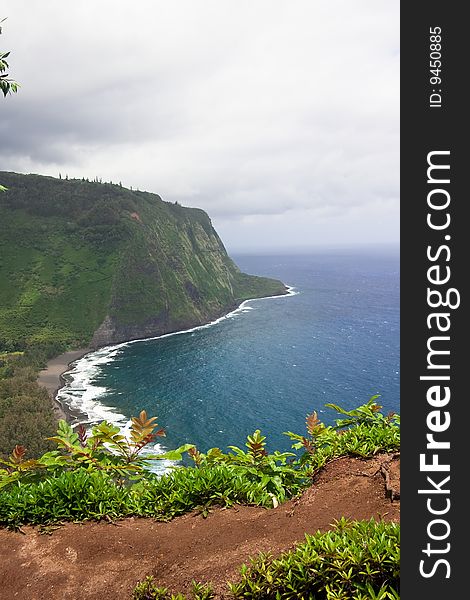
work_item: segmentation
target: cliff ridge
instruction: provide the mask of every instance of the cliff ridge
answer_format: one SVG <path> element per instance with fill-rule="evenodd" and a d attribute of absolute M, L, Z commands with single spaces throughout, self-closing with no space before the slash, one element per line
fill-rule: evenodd
<path fill-rule="evenodd" d="M 207 214 L 202 210 L 162 201 L 159 195 L 127 189 L 118 184 L 1 172 L 1 180 L 8 190 L 0 195 L 0 332 L 0 348 L 11 351 L 34 343 L 59 342 L 69 347 L 97 347 L 129 340 L 160 335 L 204 324 L 230 311 L 246 299 L 287 293 L 287 287 L 280 281 L 243 274 L 228 255 Z"/>

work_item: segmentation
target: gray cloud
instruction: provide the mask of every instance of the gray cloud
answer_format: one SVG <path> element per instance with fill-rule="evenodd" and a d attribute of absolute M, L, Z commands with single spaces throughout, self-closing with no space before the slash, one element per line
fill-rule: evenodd
<path fill-rule="evenodd" d="M 180 0 L 174 4 L 159 0 L 102 0 L 98 3 L 87 0 L 66 5 L 60 0 L 32 3 L 25 0 L 5 0 L 3 11 L 8 18 L 0 41 L 1 47 L 11 50 L 11 72 L 22 85 L 19 94 L 2 102 L 0 169 L 56 175 L 60 171 L 72 177 L 97 176 L 161 194 L 164 198 L 206 209 L 233 248 L 270 246 L 311 245 L 313 240 L 359 243 L 367 230 L 371 241 L 398 241 L 399 150 L 399 17 L 397 4 L 382 0 L 299 0 L 293 4 L 279 0 Z M 281 223 L 290 228 L 280 237 Z"/>

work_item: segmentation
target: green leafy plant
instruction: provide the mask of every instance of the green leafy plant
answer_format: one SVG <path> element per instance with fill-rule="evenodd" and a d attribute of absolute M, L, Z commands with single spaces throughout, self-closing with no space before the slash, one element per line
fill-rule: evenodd
<path fill-rule="evenodd" d="M 0 459 L 0 463 L 6 464 L 6 468 L 0 469 L 0 488 L 9 483 L 19 480 L 22 476 L 40 467 L 35 459 L 26 460 L 25 456 L 26 454 L 26 447 L 17 444 L 6 461 Z"/>
<path fill-rule="evenodd" d="M 188 453 L 198 468 L 218 465 L 224 465 L 232 469 L 234 477 L 241 477 L 251 483 L 259 484 L 271 498 L 271 505 L 276 506 L 300 491 L 306 482 L 305 474 L 300 471 L 291 460 L 297 456 L 290 452 L 281 453 L 276 451 L 272 454 L 268 454 L 265 448 L 266 444 L 266 437 L 262 435 L 260 430 L 256 430 L 252 435 L 247 436 L 246 451 L 236 446 L 229 446 L 230 452 L 225 454 L 218 448 L 212 448 L 205 454 L 201 453 L 195 448 L 190 449 Z"/>
<path fill-rule="evenodd" d="M 212 586 L 208 583 L 204 583 L 193 581 L 192 584 L 192 595 L 195 600 L 213 600 L 214 596 L 214 592 Z"/>
<path fill-rule="evenodd" d="M 241 580 L 237 583 L 229 584 L 230 591 L 236 598 L 272 600 L 288 600 L 300 598 L 314 598 L 318 600 L 395 600 L 399 599 L 400 529 L 396 523 L 376 522 L 373 518 L 369 521 L 351 521 L 341 518 L 332 530 L 325 533 L 318 532 L 312 536 L 306 535 L 306 542 L 275 559 L 268 554 L 261 554 L 241 569 Z"/>
<path fill-rule="evenodd" d="M 308 436 L 301 435 L 290 432 L 283 432 L 294 441 L 292 448 L 297 450 L 304 449 L 305 451 L 300 460 L 301 464 L 305 463 L 309 457 L 313 456 L 318 449 L 328 447 L 336 442 L 336 433 L 332 427 L 328 427 L 319 421 L 316 411 L 306 416 L 306 427 Z"/>
<path fill-rule="evenodd" d="M 315 411 L 306 417 L 307 436 L 289 432 L 284 433 L 294 442 L 292 446 L 295 450 L 304 449 L 299 461 L 301 465 L 310 466 L 311 476 L 333 458 L 348 455 L 364 457 L 372 456 L 380 452 L 397 451 L 400 447 L 400 419 L 398 414 L 391 413 L 385 417 L 380 411 L 381 407 L 375 402 L 379 396 L 375 395 L 371 397 L 367 403 L 355 409 L 348 411 L 334 404 L 326 404 L 327 407 L 335 409 L 339 413 L 348 417 L 347 419 L 337 419 L 334 426 L 327 426 L 320 422 Z"/>
<path fill-rule="evenodd" d="M 64 470 L 82 469 L 107 471 L 118 477 L 121 484 L 131 477 L 135 478 L 142 475 L 144 468 L 148 466 L 150 460 L 181 460 L 182 454 L 192 447 L 190 443 L 162 454 L 142 454 L 143 450 L 159 436 L 165 436 L 165 431 L 157 426 L 156 417 L 148 418 L 145 411 L 141 411 L 139 417 L 133 417 L 129 438 L 124 435 L 118 427 L 104 421 L 92 428 L 92 432 L 89 437 L 82 425 L 76 431 L 64 420 L 59 421 L 57 434 L 49 439 L 57 444 L 58 450 L 48 452 L 36 459 L 25 460 L 25 448 L 17 445 L 8 460 L 0 460 L 4 467 L 0 469 L 0 488 L 28 476 L 33 478 L 45 473 L 57 473 Z"/>
<path fill-rule="evenodd" d="M 234 466 L 220 464 L 198 468 L 177 468 L 160 477 L 148 472 L 124 485 L 108 471 L 84 468 L 54 472 L 40 478 L 21 478 L 0 490 L 0 524 L 17 527 L 23 524 L 50 524 L 65 521 L 108 518 L 115 519 L 132 515 L 153 518 L 164 522 L 193 510 L 207 513 L 213 506 L 228 507 L 238 504 L 263 506 L 269 508 L 273 506 L 273 498 L 258 478 L 253 481 L 248 479 L 243 471 Z"/>
<path fill-rule="evenodd" d="M 122 433 L 119 427 L 104 421 L 92 428 L 92 435 L 88 437 L 83 426 L 79 427 L 76 433 L 66 421 L 60 421 L 57 435 L 49 439 L 57 443 L 58 447 L 64 451 L 66 457 L 70 462 L 93 466 L 99 469 L 115 469 L 119 471 L 139 471 L 152 459 L 160 459 L 163 455 L 152 455 L 142 456 L 142 450 L 159 436 L 165 436 L 164 429 L 154 430 L 157 426 L 155 417 L 148 419 L 145 411 L 141 411 L 139 417 L 132 417 L 132 422 L 129 439 Z"/>
<path fill-rule="evenodd" d="M 341 428 L 361 424 L 378 425 L 383 426 L 391 423 L 400 424 L 400 418 L 398 414 L 391 412 L 385 417 L 379 410 L 383 407 L 376 402 L 380 395 L 373 395 L 367 403 L 356 408 L 348 411 L 337 405 L 332 403 L 327 403 L 325 406 L 332 408 L 341 414 L 346 415 L 349 419 L 340 419 L 336 420 L 336 428 Z"/>

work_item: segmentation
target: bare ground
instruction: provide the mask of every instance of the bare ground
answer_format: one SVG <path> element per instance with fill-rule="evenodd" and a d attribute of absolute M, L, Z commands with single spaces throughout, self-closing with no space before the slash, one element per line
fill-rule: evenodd
<path fill-rule="evenodd" d="M 192 580 L 213 583 L 219 599 L 226 596 L 226 580 L 236 580 L 240 565 L 261 551 L 277 554 L 293 547 L 304 540 L 305 533 L 328 530 L 335 519 L 344 516 L 353 519 L 381 519 L 399 522 L 400 515 L 399 486 L 399 455 L 381 455 L 372 459 L 340 458 L 329 463 L 302 497 L 270 510 L 245 506 L 224 510 L 215 508 L 206 519 L 194 512 L 165 524 L 150 519 L 130 518 L 112 524 L 105 522 L 69 523 L 44 533 L 37 528 L 25 527 L 23 533 L 0 529 L 0 600 L 87 600 L 107 598 L 111 600 L 130 600 L 135 584 L 147 575 L 152 574 L 158 583 L 175 591 L 188 591 Z"/>

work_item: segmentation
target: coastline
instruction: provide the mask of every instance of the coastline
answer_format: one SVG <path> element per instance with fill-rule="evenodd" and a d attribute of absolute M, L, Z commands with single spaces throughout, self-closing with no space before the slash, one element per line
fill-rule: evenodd
<path fill-rule="evenodd" d="M 49 360 L 45 368 L 39 372 L 37 380 L 38 384 L 46 389 L 51 397 L 54 414 L 57 420 L 64 419 L 70 423 L 80 415 L 57 400 L 57 393 L 62 388 L 65 383 L 63 376 L 70 368 L 73 363 L 93 350 L 89 348 L 84 348 L 66 352 Z"/>
<path fill-rule="evenodd" d="M 71 365 L 88 354 L 108 346 L 108 343 L 100 347 L 85 348 L 68 351 L 60 355 L 49 360 L 45 368 L 38 373 L 37 383 L 41 386 L 46 388 L 51 398 L 53 407 L 54 414 L 57 420 L 63 419 L 72 424 L 86 415 L 79 411 L 73 409 L 67 405 L 62 403 L 57 399 L 57 395 L 60 389 L 64 386 L 66 382 L 63 375 L 70 370 Z M 242 301 L 227 312 L 221 316 L 204 324 L 196 326 L 192 328 L 180 330 L 163 334 L 157 336 L 138 338 L 109 345 L 111 347 L 149 340 L 162 338 L 194 331 L 195 329 L 204 328 L 218 323 L 231 315 L 240 309 L 248 302 L 256 300 L 271 299 L 295 295 L 294 287 L 286 284 L 286 292 L 278 295 L 247 299 Z"/>

